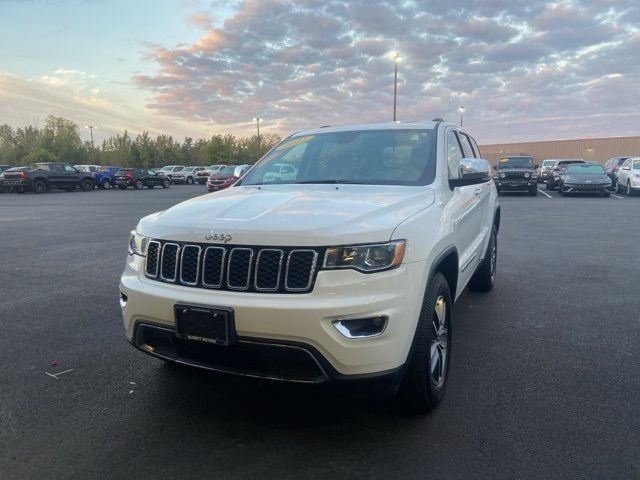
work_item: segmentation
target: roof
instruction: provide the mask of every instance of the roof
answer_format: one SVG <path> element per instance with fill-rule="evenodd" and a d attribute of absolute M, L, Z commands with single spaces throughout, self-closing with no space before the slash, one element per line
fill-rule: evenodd
<path fill-rule="evenodd" d="M 419 121 L 413 122 L 389 122 L 383 123 L 361 124 L 338 126 L 328 126 L 306 131 L 297 132 L 293 135 L 312 135 L 326 133 L 372 130 L 399 130 L 434 129 L 439 123 L 448 124 L 447 122 Z"/>

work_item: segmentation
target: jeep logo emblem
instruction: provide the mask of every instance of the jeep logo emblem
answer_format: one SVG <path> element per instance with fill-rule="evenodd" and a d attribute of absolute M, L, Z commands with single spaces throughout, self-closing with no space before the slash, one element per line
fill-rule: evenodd
<path fill-rule="evenodd" d="M 205 239 L 207 240 L 211 240 L 220 242 L 227 243 L 232 240 L 232 235 L 228 233 L 220 233 L 212 231 L 205 235 Z"/>

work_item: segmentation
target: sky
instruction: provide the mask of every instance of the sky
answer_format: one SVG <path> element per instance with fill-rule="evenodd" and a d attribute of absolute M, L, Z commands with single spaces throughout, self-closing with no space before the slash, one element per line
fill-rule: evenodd
<path fill-rule="evenodd" d="M 397 118 L 402 121 L 428 120 L 437 117 L 459 123 L 458 106 L 464 106 L 464 125 L 481 144 L 504 142 L 633 135 L 640 135 L 640 0 L 559 1 L 511 0 L 390 1 L 380 0 L 219 1 L 191 0 L 0 0 L 0 122 L 16 127 L 42 123 L 48 114 L 63 116 L 83 125 L 94 125 L 97 140 L 123 130 L 199 138 L 217 133 L 254 134 L 254 117 L 262 117 L 261 132 L 283 135 L 319 126 L 391 121 L 393 105 L 393 52 L 399 52 Z"/>

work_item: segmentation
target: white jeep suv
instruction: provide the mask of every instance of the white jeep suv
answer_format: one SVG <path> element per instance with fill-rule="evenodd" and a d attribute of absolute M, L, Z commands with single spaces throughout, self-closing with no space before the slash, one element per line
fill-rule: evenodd
<path fill-rule="evenodd" d="M 140 350 L 168 361 L 222 372 L 287 381 L 338 385 L 357 393 L 389 396 L 399 392 L 413 409 L 427 410 L 440 403 L 447 383 L 452 335 L 453 304 L 467 286 L 479 291 L 491 290 L 495 278 L 500 210 L 488 163 L 481 157 L 475 140 L 459 127 L 437 120 L 432 122 L 379 124 L 320 129 L 292 135 L 273 148 L 233 188 L 189 200 L 142 219 L 131 234 L 129 253 L 120 284 L 122 310 L 127 339 Z M 294 166 L 295 178 L 275 179 L 269 172 L 282 163 Z"/>

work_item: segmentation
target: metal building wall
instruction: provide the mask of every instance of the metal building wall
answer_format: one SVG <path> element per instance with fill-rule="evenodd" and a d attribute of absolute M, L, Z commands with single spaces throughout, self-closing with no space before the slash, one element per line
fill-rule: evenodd
<path fill-rule="evenodd" d="M 583 139 L 565 140 L 481 145 L 480 149 L 483 156 L 494 166 L 500 156 L 511 154 L 527 154 L 533 156 L 535 162 L 539 164 L 545 159 L 579 158 L 589 161 L 597 161 L 603 164 L 609 158 L 615 156 L 640 156 L 640 136 L 631 137 L 589 138 Z"/>

